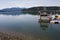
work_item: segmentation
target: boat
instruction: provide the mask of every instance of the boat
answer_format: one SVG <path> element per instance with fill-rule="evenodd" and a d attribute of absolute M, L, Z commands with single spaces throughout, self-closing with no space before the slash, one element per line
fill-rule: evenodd
<path fill-rule="evenodd" d="M 60 20 L 51 20 L 50 23 L 55 24 L 60 24 Z"/>
<path fill-rule="evenodd" d="M 39 21 L 42 22 L 50 22 L 50 18 L 51 19 L 49 15 L 50 14 L 48 14 L 44 12 L 45 13 L 40 14 L 40 18 Z"/>
<path fill-rule="evenodd" d="M 52 17 L 52 21 L 51 19 L 50 23 L 55 24 L 60 24 L 60 15 L 55 15 L 53 16 Z"/>

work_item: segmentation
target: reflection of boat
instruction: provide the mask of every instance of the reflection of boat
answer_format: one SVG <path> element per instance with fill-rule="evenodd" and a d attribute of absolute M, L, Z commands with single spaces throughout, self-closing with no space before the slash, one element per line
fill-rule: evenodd
<path fill-rule="evenodd" d="M 41 26 L 42 30 L 46 30 L 46 28 L 48 28 L 49 23 L 40 23 L 40 28 Z"/>
<path fill-rule="evenodd" d="M 49 24 L 49 22 L 39 22 L 40 26 L 42 29 L 42 30 L 46 30 L 48 28 Z"/>

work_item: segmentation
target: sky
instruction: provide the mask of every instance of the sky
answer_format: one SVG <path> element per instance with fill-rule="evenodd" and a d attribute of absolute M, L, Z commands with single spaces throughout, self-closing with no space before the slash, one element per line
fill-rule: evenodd
<path fill-rule="evenodd" d="M 60 0 L 0 0 L 0 9 L 9 8 L 14 7 L 27 8 L 38 6 L 60 6 Z"/>

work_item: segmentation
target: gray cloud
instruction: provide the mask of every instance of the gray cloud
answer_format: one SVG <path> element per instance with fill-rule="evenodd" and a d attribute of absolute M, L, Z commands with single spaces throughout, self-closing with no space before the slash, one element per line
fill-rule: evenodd
<path fill-rule="evenodd" d="M 13 7 L 26 7 L 27 9 L 27 7 L 40 6 L 60 6 L 60 0 L 0 0 L 0 9 L 4 8 Z"/>

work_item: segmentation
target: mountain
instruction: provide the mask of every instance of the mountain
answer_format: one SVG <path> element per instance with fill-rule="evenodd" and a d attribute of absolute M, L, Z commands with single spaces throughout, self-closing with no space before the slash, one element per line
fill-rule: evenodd
<path fill-rule="evenodd" d="M 45 10 L 49 10 L 45 12 L 49 13 L 52 13 L 50 12 L 54 13 L 54 10 L 56 14 L 57 13 L 56 10 L 60 10 L 60 7 L 56 6 L 39 6 L 41 7 L 37 7 L 25 8 L 19 8 L 15 7 L 11 8 L 7 8 L 0 10 L 0 14 L 13 15 L 26 14 L 27 13 L 28 14 L 39 15 L 39 12 L 37 11 L 39 11 L 44 12 Z M 60 14 L 60 11 L 57 12 Z M 43 11 L 42 11 L 42 10 L 43 10 Z"/>
<path fill-rule="evenodd" d="M 0 12 L 14 12 L 23 10 L 23 8 L 8 8 L 0 10 Z"/>
<path fill-rule="evenodd" d="M 18 15 L 23 14 L 22 11 L 24 8 L 7 8 L 0 10 L 0 14 L 9 15 Z"/>

